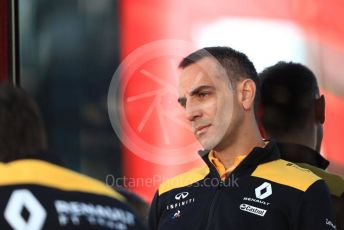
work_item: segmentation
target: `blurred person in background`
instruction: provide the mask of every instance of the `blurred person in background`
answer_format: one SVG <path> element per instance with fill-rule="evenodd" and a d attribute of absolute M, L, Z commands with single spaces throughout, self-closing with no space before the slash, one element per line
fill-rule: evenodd
<path fill-rule="evenodd" d="M 58 165 L 56 159 L 47 153 L 46 137 L 43 122 L 38 108 L 35 102 L 21 89 L 9 84 L 0 84 L 0 91 L 0 211 L 0 229 L 29 229 L 33 230 L 44 229 L 143 229 L 142 224 L 127 205 L 124 197 L 101 182 Z"/>
<path fill-rule="evenodd" d="M 192 170 L 168 180 L 161 184 L 152 202 L 149 219 L 149 229 L 160 229 L 165 230 L 174 229 L 210 229 L 214 230 L 227 229 L 251 229 L 274 230 L 278 229 L 311 230 L 331 230 L 335 229 L 329 193 L 325 182 L 308 170 L 307 171 L 290 162 L 280 159 L 280 154 L 275 142 L 262 140 L 255 117 L 255 107 L 259 94 L 259 79 L 253 63 L 244 54 L 227 47 L 208 47 L 190 54 L 180 62 L 179 97 L 178 101 L 185 110 L 186 116 L 191 124 L 195 136 L 204 149 L 200 154 L 206 165 Z"/>
<path fill-rule="evenodd" d="M 344 230 L 344 181 L 342 177 L 329 173 L 325 171 L 329 164 L 327 160 L 320 155 L 320 149 L 323 136 L 323 125 L 325 121 L 325 98 L 320 93 L 316 77 L 310 69 L 301 64 L 289 62 L 280 62 L 272 66 L 267 68 L 259 74 L 261 81 L 261 100 L 258 111 L 258 116 L 268 137 L 277 140 L 282 159 L 293 162 L 304 168 L 309 169 L 314 173 L 325 180 L 330 190 L 336 216 L 337 225 L 337 229 Z"/>
<path fill-rule="evenodd" d="M 140 196 L 133 192 L 128 191 L 128 190 L 123 187 L 121 187 L 117 186 L 113 188 L 126 198 L 127 204 L 132 208 L 135 213 L 139 218 L 144 225 L 146 226 L 148 223 L 149 206 Z"/>

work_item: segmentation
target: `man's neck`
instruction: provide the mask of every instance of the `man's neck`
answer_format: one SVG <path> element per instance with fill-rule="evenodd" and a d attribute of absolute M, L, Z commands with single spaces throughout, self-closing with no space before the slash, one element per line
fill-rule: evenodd
<path fill-rule="evenodd" d="M 275 133 L 271 133 L 267 132 L 267 135 L 272 138 L 278 141 L 279 142 L 292 143 L 302 145 L 319 152 L 322 138 L 322 125 L 320 125 L 311 120 L 309 120 L 304 126 L 304 127 L 291 132 L 279 132 L 274 135 L 273 134 Z"/>
<path fill-rule="evenodd" d="M 262 140 L 258 127 L 254 124 L 248 127 L 250 128 L 240 128 L 238 133 L 235 138 L 231 141 L 232 144 L 223 149 L 219 150 L 213 149 L 214 153 L 217 159 L 218 158 L 222 163 L 226 169 L 230 167 L 234 164 L 235 158 L 236 158 L 241 155 L 241 156 L 245 156 L 249 154 L 255 147 L 264 147 L 265 145 L 264 141 Z"/>
<path fill-rule="evenodd" d="M 313 150 L 317 151 L 315 147 L 314 137 L 312 140 L 312 135 L 308 135 L 300 134 L 302 135 L 294 134 L 296 135 L 292 135 L 278 136 L 270 136 L 279 142 L 287 143 L 291 143 L 300 145 L 305 146 Z"/>

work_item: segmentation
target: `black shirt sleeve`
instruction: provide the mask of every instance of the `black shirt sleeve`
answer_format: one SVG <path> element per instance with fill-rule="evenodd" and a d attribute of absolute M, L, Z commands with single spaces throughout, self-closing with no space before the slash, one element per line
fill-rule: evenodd
<path fill-rule="evenodd" d="M 153 199 L 150 209 L 148 221 L 148 225 L 150 230 L 156 230 L 158 226 L 158 192 L 156 192 Z"/>
<path fill-rule="evenodd" d="M 300 215 L 298 215 L 298 219 L 297 230 L 332 230 L 336 229 L 331 200 L 328 188 L 323 180 L 319 180 L 311 185 L 305 193 L 303 198 L 300 211 Z"/>

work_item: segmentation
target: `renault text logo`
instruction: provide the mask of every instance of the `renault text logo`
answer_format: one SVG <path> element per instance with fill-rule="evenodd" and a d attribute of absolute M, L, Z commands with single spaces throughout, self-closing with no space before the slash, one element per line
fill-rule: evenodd
<path fill-rule="evenodd" d="M 188 196 L 189 193 L 187 192 L 180 192 L 182 193 L 177 193 L 179 194 L 175 195 L 175 199 L 177 200 L 184 199 Z"/>
<path fill-rule="evenodd" d="M 264 183 L 255 189 L 255 194 L 258 199 L 264 199 L 272 194 L 272 188 L 270 183 L 266 182 L 264 182 Z M 262 192 L 263 191 L 265 192 Z"/>

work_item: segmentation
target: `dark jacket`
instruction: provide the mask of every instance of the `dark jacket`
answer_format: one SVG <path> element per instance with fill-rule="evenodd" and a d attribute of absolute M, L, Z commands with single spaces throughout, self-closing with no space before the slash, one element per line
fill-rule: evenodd
<path fill-rule="evenodd" d="M 202 157 L 207 166 L 190 171 L 164 182 L 159 188 L 152 203 L 149 220 L 150 229 L 172 230 L 191 229 L 206 229 L 213 230 L 228 229 L 239 230 L 243 229 L 268 230 L 284 230 L 288 229 L 299 230 L 334 230 L 334 224 L 329 193 L 325 182 L 311 172 L 289 162 L 280 159 L 280 154 L 275 143 L 271 141 L 265 148 L 254 148 L 251 152 L 226 179 L 222 182 L 216 169 L 208 159 L 208 153 Z"/>
<path fill-rule="evenodd" d="M 288 160 L 297 164 L 304 168 L 310 169 L 314 173 L 323 179 L 324 179 L 330 191 L 336 220 L 337 230 L 344 230 L 344 181 L 343 177 L 333 174 L 329 173 L 324 170 L 329 166 L 329 162 L 324 158 L 316 151 L 312 149 L 302 145 L 287 143 L 277 143 L 280 150 L 282 159 Z"/>
<path fill-rule="evenodd" d="M 0 163 L 0 229 L 71 229 L 126 229 L 139 230 L 143 229 L 136 217 L 131 210 L 125 203 L 124 197 L 106 185 L 94 179 L 69 170 L 60 166 L 38 159 L 22 159 L 12 161 L 8 163 Z"/>

